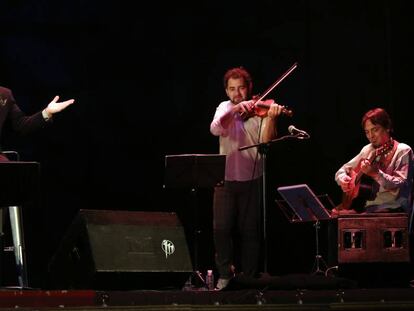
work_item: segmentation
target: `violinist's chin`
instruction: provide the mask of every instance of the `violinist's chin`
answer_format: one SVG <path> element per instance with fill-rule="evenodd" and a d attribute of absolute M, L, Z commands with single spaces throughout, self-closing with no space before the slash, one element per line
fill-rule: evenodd
<path fill-rule="evenodd" d="M 243 101 L 244 100 L 241 96 L 237 96 L 232 99 L 231 100 L 232 103 L 236 105 Z"/>

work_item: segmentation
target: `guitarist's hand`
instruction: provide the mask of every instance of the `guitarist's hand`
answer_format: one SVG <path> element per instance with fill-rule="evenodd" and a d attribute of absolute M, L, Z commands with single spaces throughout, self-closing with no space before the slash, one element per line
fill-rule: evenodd
<path fill-rule="evenodd" d="M 344 174 L 340 179 L 340 185 L 343 192 L 348 192 L 352 190 L 353 189 L 353 185 L 351 176 L 347 175 Z"/>
<path fill-rule="evenodd" d="M 375 165 L 371 165 L 368 159 L 364 159 L 361 163 L 361 167 L 360 168 L 363 173 L 373 178 L 375 178 L 378 174 L 378 167 Z"/>

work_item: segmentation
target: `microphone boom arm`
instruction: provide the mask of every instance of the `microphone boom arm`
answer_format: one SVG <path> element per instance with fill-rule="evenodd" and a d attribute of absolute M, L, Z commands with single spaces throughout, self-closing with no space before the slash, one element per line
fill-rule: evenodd
<path fill-rule="evenodd" d="M 267 142 L 258 143 L 256 144 L 239 147 L 238 150 L 240 151 L 252 148 L 253 147 L 269 146 L 274 143 L 280 141 L 293 138 L 296 138 L 301 139 L 296 135 L 286 135 L 269 141 Z"/>

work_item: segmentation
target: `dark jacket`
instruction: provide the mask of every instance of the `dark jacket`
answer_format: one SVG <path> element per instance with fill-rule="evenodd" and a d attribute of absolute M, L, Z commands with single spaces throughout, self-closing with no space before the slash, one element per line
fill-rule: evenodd
<path fill-rule="evenodd" d="M 1 136 L 3 127 L 6 120 L 9 120 L 13 130 L 19 133 L 24 135 L 31 132 L 35 130 L 43 127 L 47 124 L 46 120 L 42 117 L 42 110 L 32 115 L 28 116 L 20 109 L 16 103 L 11 90 L 7 88 L 0 86 L 0 138 Z M 0 151 L 1 153 L 1 146 Z"/>

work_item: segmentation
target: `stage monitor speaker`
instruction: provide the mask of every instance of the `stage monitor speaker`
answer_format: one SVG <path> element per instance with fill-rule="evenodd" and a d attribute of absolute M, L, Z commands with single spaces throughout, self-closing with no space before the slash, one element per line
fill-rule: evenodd
<path fill-rule="evenodd" d="M 193 271 L 183 228 L 175 213 L 98 210 L 80 210 L 63 239 L 58 249 L 49 264 L 49 272 L 51 288 L 66 289 L 87 289 L 108 290 L 181 288 Z"/>

